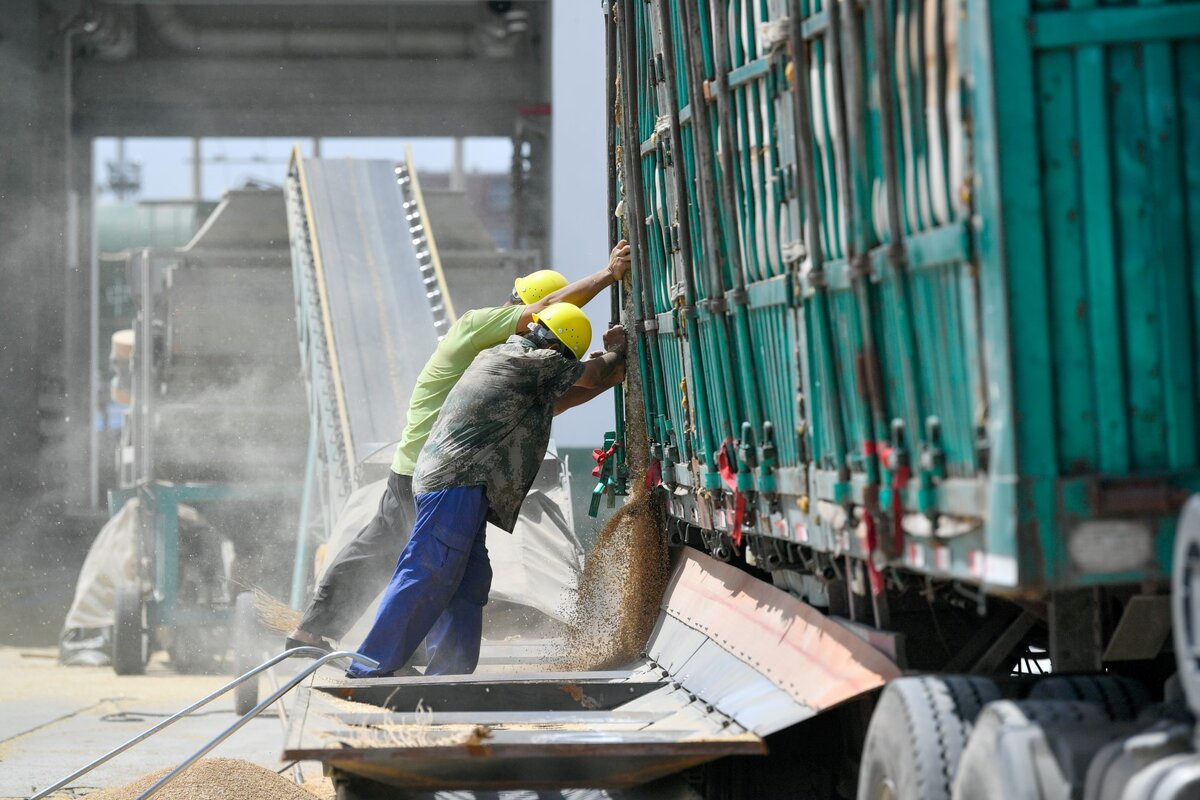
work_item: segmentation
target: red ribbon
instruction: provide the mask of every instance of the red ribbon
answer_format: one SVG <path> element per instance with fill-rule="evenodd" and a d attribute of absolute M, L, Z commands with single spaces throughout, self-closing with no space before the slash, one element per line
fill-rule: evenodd
<path fill-rule="evenodd" d="M 730 463 L 726 446 L 733 440 L 727 439 L 720 450 L 717 462 L 719 473 L 726 487 L 734 492 L 735 500 L 735 509 L 733 526 L 730 533 L 732 541 L 735 547 L 740 547 L 742 543 L 742 529 L 745 513 L 745 498 L 737 488 L 737 474 Z"/>
<path fill-rule="evenodd" d="M 911 477 L 911 470 L 908 465 L 892 466 L 894 448 L 882 443 L 878 450 L 881 461 L 892 471 L 892 487 L 890 507 L 892 522 L 893 552 L 900 553 L 903 546 L 903 532 L 902 525 L 903 505 L 902 492 Z M 877 595 L 883 592 L 884 588 L 883 576 L 876 566 L 874 556 L 878 548 L 878 537 L 875 518 L 869 512 L 865 517 L 868 574 L 873 595 Z M 875 442 L 868 442 L 864 447 L 864 454 L 870 454 L 877 452 Z"/>
<path fill-rule="evenodd" d="M 648 489 L 654 489 L 662 485 L 662 471 L 660 462 L 656 459 L 652 459 L 647 470 L 645 481 L 645 487 Z"/>
<path fill-rule="evenodd" d="M 600 448 L 594 449 L 592 454 L 596 464 L 591 473 L 593 477 L 600 478 L 603 465 L 608 458 L 615 454 L 616 450 L 620 446 L 620 442 L 614 442 L 611 447 L 606 450 Z"/>

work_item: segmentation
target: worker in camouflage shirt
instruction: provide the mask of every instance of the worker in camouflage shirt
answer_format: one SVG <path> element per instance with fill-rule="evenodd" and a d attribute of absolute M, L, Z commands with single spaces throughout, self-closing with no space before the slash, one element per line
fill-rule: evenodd
<path fill-rule="evenodd" d="M 381 663 L 375 670 L 355 662 L 346 673 L 350 677 L 386 677 L 404 665 L 424 638 L 428 657 L 427 675 L 471 673 L 478 662 L 483 612 L 493 578 L 484 537 L 488 521 L 511 533 L 520 507 L 537 474 L 548 445 L 553 415 L 594 397 L 620 382 L 624 375 L 624 332 L 618 325 L 605 333 L 606 352 L 581 361 L 591 339 L 591 325 L 579 307 L 559 302 L 534 315 L 529 330 L 479 354 L 449 394 L 418 458 L 413 481 L 417 518 L 412 535 L 397 564 L 372 627 L 358 652 Z"/>
<path fill-rule="evenodd" d="M 561 273 L 544 269 L 515 279 L 507 305 L 469 310 L 454 322 L 420 372 L 407 408 L 407 423 L 395 452 L 387 484 L 375 515 L 339 553 L 324 573 L 302 619 L 286 640 L 287 649 L 309 645 L 329 652 L 334 646 L 326 639 L 341 640 L 388 581 L 416 523 L 413 477 L 419 455 L 450 391 L 480 352 L 502 343 L 514 334 L 526 331 L 535 314 L 560 301 L 583 307 L 605 288 L 622 279 L 630 266 L 629 245 L 623 239 L 613 248 L 606 268 L 570 284 Z"/>

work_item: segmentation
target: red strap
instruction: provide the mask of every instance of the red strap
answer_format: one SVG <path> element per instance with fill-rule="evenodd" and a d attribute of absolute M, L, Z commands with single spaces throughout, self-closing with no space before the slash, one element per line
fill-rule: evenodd
<path fill-rule="evenodd" d="M 727 487 L 734 492 L 735 500 L 735 509 L 733 526 L 731 532 L 731 539 L 735 547 L 740 547 L 742 542 L 742 529 L 745 513 L 745 499 L 737 487 L 737 474 L 730 463 L 726 446 L 733 440 L 727 439 L 720 450 L 717 463 L 720 476 Z"/>
<path fill-rule="evenodd" d="M 903 513 L 903 502 L 902 493 L 911 477 L 911 469 L 907 464 L 896 467 L 892 466 L 893 447 L 885 446 L 880 448 L 881 461 L 892 470 L 892 484 L 891 502 L 889 511 L 892 519 L 893 552 L 902 552 L 903 544 L 903 531 L 901 521 Z"/>
<path fill-rule="evenodd" d="M 593 458 L 597 462 L 591 473 L 593 477 L 599 478 L 605 461 L 615 453 L 620 444 L 619 442 L 614 442 L 611 447 L 606 450 L 598 448 L 593 450 Z"/>
<path fill-rule="evenodd" d="M 656 459 L 652 459 L 648 467 L 645 482 L 646 489 L 653 489 L 662 485 L 662 471 L 660 462 Z"/>

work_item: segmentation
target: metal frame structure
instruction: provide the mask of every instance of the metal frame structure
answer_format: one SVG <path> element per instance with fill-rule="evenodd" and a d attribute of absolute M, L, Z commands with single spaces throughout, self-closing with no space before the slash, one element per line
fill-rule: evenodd
<path fill-rule="evenodd" d="M 867 574 L 878 596 L 884 567 L 983 586 L 1000 594 L 1167 580 L 1176 511 L 1200 483 L 1193 371 L 1199 346 L 1193 333 L 1180 172 L 1191 160 L 1177 113 L 1195 79 L 1176 76 L 1197 36 L 1193 4 L 1169 8 L 1040 9 L 976 0 L 960 15 L 946 3 L 707 0 L 684 2 L 611 3 L 609 82 L 621 86 L 614 158 L 633 248 L 634 313 L 647 428 L 617 438 L 646 437 L 670 489 L 670 515 L 716 553 L 747 547 L 758 564 L 799 567 L 815 551 Z M 1100 87 L 1127 60 L 1134 41 L 1154 55 L 1144 81 L 1154 92 L 1129 91 L 1113 107 Z M 1112 207 L 1119 180 L 1155 222 Z M 1151 128 L 1161 134 L 1144 162 L 1123 162 Z M 1075 29 L 1081 54 L 1068 58 Z M 1005 68 L 995 68 L 995 51 L 1003 47 Z"/>
<path fill-rule="evenodd" d="M 366 462 L 390 456 L 389 444 L 399 439 L 404 416 L 400 413 L 426 355 L 456 319 L 412 160 L 395 164 L 379 161 L 326 162 L 303 158 L 298 148 L 293 151 L 285 186 L 299 344 L 308 394 L 311 421 L 290 601 L 296 608 L 302 603 L 307 580 L 310 545 L 314 537 L 326 540 L 347 498 L 367 480 Z M 353 376 L 368 365 L 386 372 L 391 393 L 383 404 L 373 402 L 380 383 L 378 374 Z M 364 455 L 354 427 L 366 423 L 381 439 L 370 454 Z M 339 251 L 328 258 L 322 248 L 323 237 L 356 250 L 358 261 L 345 261 Z M 353 282 L 371 282 L 371 300 L 349 297 L 348 274 L 357 269 Z M 366 353 L 363 336 L 385 343 L 381 353 Z M 429 336 L 419 332 L 422 314 L 427 314 Z M 403 334 L 397 333 L 397 319 L 403 320 Z M 314 504 L 322 510 L 314 520 Z M 393 238 L 382 241 L 380 230 Z M 319 173 L 318 184 L 309 173 Z M 381 176 L 386 168 L 387 186 Z"/>
<path fill-rule="evenodd" d="M 227 738 L 326 663 L 338 659 L 349 658 L 376 667 L 378 662 L 351 651 L 338 651 L 330 653 L 315 647 L 302 646 L 288 650 L 269 659 L 183 709 L 135 736 L 74 772 L 30 797 L 29 800 L 42 800 L 114 758 L 184 718 L 284 660 L 301 656 L 315 658 L 313 662 L 270 696 L 174 769 L 139 797 L 149 797 L 193 763 Z"/>

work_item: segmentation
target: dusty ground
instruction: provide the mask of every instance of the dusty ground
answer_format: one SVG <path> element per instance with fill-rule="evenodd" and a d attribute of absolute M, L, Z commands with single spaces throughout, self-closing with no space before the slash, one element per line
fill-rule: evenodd
<path fill-rule="evenodd" d="M 225 676 L 177 676 L 159 657 L 152 661 L 145 676 L 116 676 L 110 667 L 61 667 L 56 662 L 56 648 L 0 648 L 0 794 L 0 798 L 28 797 L 36 789 L 50 784 L 226 682 Z M 235 720 L 231 697 L 216 700 L 191 719 L 185 719 L 91 773 L 59 797 L 78 797 L 90 790 L 124 784 L 144 774 L 176 764 Z M 210 754 L 214 757 L 245 759 L 276 770 L 285 766 L 279 760 L 283 737 L 281 722 L 276 714 L 265 715 L 251 722 Z M 319 781 L 315 789 L 327 785 L 315 766 L 308 766 L 304 778 Z"/>

